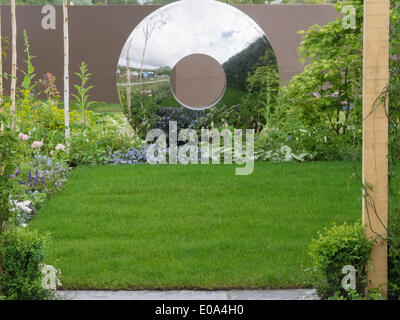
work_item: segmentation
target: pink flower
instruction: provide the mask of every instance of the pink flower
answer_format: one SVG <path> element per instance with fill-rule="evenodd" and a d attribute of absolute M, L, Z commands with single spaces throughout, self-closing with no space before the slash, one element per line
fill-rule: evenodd
<path fill-rule="evenodd" d="M 42 147 L 43 146 L 43 142 L 41 141 L 34 141 L 31 146 L 32 148 L 36 148 L 38 149 Z"/>
<path fill-rule="evenodd" d="M 19 134 L 20 135 L 18 135 L 21 140 L 25 141 L 29 139 L 29 136 L 25 134 L 24 135 L 21 131 Z"/>
<path fill-rule="evenodd" d="M 66 149 L 65 145 L 61 144 L 57 144 L 57 147 L 56 145 L 55 150 L 60 150 L 65 151 L 65 147 Z"/>
<path fill-rule="evenodd" d="M 50 153 L 50 156 L 53 156 L 53 151 L 50 151 L 49 155 Z"/>

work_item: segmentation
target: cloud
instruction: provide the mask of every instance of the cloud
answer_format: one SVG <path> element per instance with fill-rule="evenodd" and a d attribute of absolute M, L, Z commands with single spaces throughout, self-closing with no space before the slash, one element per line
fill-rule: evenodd
<path fill-rule="evenodd" d="M 257 39 L 264 34 L 259 26 L 243 12 L 233 7 L 219 2 L 206 0 L 188 0 L 173 3 L 157 10 L 143 20 L 131 34 L 125 45 L 119 61 L 119 65 L 126 66 L 127 51 L 129 47 L 130 66 L 139 68 L 143 62 L 144 68 L 157 68 L 165 66 L 173 68 L 178 61 L 189 54 L 200 53 L 210 55 L 222 64 L 230 58 L 246 48 Z"/>

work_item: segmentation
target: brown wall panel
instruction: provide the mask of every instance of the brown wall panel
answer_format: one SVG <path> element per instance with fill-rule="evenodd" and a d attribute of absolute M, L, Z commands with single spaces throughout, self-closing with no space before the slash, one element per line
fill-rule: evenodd
<path fill-rule="evenodd" d="M 145 17 L 160 6 L 69 6 L 70 66 L 71 91 L 75 89 L 71 86 L 77 82 L 77 77 L 72 73 L 77 71 L 80 63 L 84 60 L 88 65 L 88 69 L 93 74 L 90 83 L 96 86 L 91 92 L 91 99 L 97 101 L 114 102 L 118 101 L 115 83 L 115 73 L 119 56 L 126 39 L 138 23 Z M 304 67 L 298 60 L 297 49 L 301 40 L 297 32 L 306 29 L 312 25 L 317 24 L 323 25 L 335 19 L 339 15 L 331 5 L 238 5 L 237 7 L 248 15 L 260 25 L 269 39 L 277 57 L 281 77 L 283 81 L 288 81 L 292 76 L 301 72 Z M 63 64 L 62 7 L 56 5 L 56 30 L 42 30 L 41 21 L 44 15 L 41 14 L 42 6 L 19 6 L 16 10 L 18 32 L 17 36 L 18 66 L 19 70 L 25 70 L 25 59 L 23 35 L 23 29 L 27 30 L 32 55 L 36 56 L 34 61 L 36 77 L 42 77 L 44 73 L 51 72 L 56 76 L 58 89 L 62 94 Z M 2 7 L 2 34 L 11 38 L 10 7 Z M 7 57 L 3 62 L 4 72 L 10 72 L 11 64 L 11 52 L 7 49 Z M 8 81 L 4 87 L 9 88 Z"/>

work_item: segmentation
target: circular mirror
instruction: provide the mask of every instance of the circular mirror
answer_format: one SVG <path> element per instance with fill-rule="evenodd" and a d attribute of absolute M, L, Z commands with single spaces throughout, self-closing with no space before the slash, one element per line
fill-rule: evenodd
<path fill-rule="evenodd" d="M 129 122 L 134 126 L 142 125 L 140 119 L 147 123 L 148 128 L 152 125 L 146 117 L 164 107 L 182 106 L 198 111 L 228 102 L 233 103 L 233 98 L 245 95 L 248 86 L 247 79 L 254 72 L 256 67 L 267 65 L 277 65 L 271 45 L 261 28 L 247 15 L 234 7 L 221 2 L 210 0 L 182 0 L 159 8 L 140 22 L 127 39 L 120 56 L 117 69 L 117 86 L 121 104 L 127 117 L 136 118 Z"/>

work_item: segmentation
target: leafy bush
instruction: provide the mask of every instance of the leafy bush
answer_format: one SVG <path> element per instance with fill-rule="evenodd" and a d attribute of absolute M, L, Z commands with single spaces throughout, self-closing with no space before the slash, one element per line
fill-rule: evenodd
<path fill-rule="evenodd" d="M 342 268 L 347 265 L 353 266 L 356 271 L 356 291 L 362 295 L 367 283 L 365 268 L 368 262 L 371 249 L 374 243 L 365 239 L 363 226 L 358 222 L 352 225 L 345 224 L 338 226 L 335 223 L 331 229 L 326 228 L 324 234 L 319 233 L 317 239 L 313 239 L 311 244 L 309 253 L 312 259 L 312 279 L 314 288 L 316 288 L 318 295 L 322 298 L 328 298 L 337 295 L 347 296 L 347 291 L 342 288 L 342 280 L 344 276 L 342 272 Z"/>
<path fill-rule="evenodd" d="M 159 107 L 157 104 L 157 94 L 151 94 L 151 95 L 144 93 L 141 86 L 135 86 L 138 88 L 130 88 L 130 103 L 126 100 L 129 99 L 127 96 L 126 90 L 120 89 L 119 94 L 121 105 L 124 113 L 127 119 L 129 124 L 136 133 L 143 139 L 145 138 L 148 131 L 153 128 L 158 119 L 156 111 Z"/>
<path fill-rule="evenodd" d="M 78 126 L 72 128 L 71 133 L 69 161 L 72 166 L 83 164 L 85 165 L 102 164 L 108 163 L 110 160 L 110 154 L 118 150 L 126 150 L 132 147 L 139 147 L 142 143 L 138 136 L 131 131 L 130 132 L 126 132 L 121 120 L 111 116 L 110 114 L 91 114 L 87 120 L 88 120 L 86 128 L 82 128 Z M 110 119 L 113 124 L 112 126 L 110 123 Z"/>
<path fill-rule="evenodd" d="M 389 279 L 389 298 L 396 299 L 400 299 L 400 195 L 399 191 L 400 185 L 400 146 L 399 142 L 400 134 L 400 83 L 399 79 L 400 75 L 400 61 L 398 58 L 400 54 L 400 7 L 398 1 L 391 0 L 390 42 L 390 57 L 390 81 L 388 89 L 385 95 L 389 94 L 389 144 L 388 142 L 389 152 L 388 158 L 389 166 L 389 220 L 388 233 L 389 237 L 388 241 Z"/>
<path fill-rule="evenodd" d="M 46 245 L 49 237 L 41 235 L 35 230 L 32 231 L 27 228 L 18 227 L 10 229 L 3 234 L 1 238 L 0 255 L 1 255 L 0 264 L 2 271 L 0 275 L 0 293 L 9 299 L 30 300 L 46 299 L 50 298 L 50 294 L 48 290 L 43 289 L 42 284 L 42 277 L 40 265 L 44 258 Z"/>
<path fill-rule="evenodd" d="M 384 300 L 382 293 L 378 290 L 372 290 L 372 288 L 366 296 L 357 292 L 356 290 L 348 290 L 345 295 L 340 294 L 339 292 L 335 292 L 333 296 L 328 298 L 328 300 Z"/>
<path fill-rule="evenodd" d="M 247 80 L 249 92 L 241 107 L 246 111 L 251 109 L 251 114 L 246 117 L 257 124 L 256 129 L 268 129 L 268 140 L 264 139 L 265 145 L 259 144 L 263 152 L 275 152 L 283 146 L 288 146 L 294 154 L 308 153 L 313 155 L 313 160 L 357 160 L 361 158 L 362 93 L 360 80 L 362 68 L 362 28 L 350 29 L 343 29 L 341 18 L 324 26 L 314 25 L 305 32 L 299 32 L 304 35 L 299 51 L 302 56 L 311 60 L 302 73 L 293 77 L 287 86 L 278 88 L 279 78 L 273 68 L 260 67 Z M 363 1 L 357 0 L 352 2 L 356 9 L 357 26 L 362 25 Z M 333 5 L 340 12 L 343 6 L 342 2 Z"/>
<path fill-rule="evenodd" d="M 246 80 L 248 76 L 254 72 L 254 66 L 272 66 L 276 65 L 276 59 L 270 44 L 263 38 L 259 38 L 251 44 L 244 50 L 233 56 L 222 65 L 225 71 L 227 82 L 227 87 L 245 90 L 246 88 Z"/>
<path fill-rule="evenodd" d="M 17 146 L 19 142 L 15 133 L 13 132 L 8 124 L 8 115 L 4 111 L 0 111 L 0 122 L 3 126 L 3 128 L 0 132 L 0 235 L 3 230 L 5 223 L 9 219 L 10 205 L 9 199 L 12 192 L 13 183 L 10 180 L 10 176 L 14 173 L 15 167 L 17 163 Z"/>
<path fill-rule="evenodd" d="M 240 123 L 236 123 L 242 128 L 253 128 L 257 133 L 266 125 L 271 125 L 270 117 L 275 111 L 276 106 L 278 102 L 278 96 L 280 80 L 279 74 L 277 68 L 274 66 L 269 66 L 267 67 L 259 67 L 255 70 L 254 74 L 248 77 L 246 81 L 248 89 L 248 95 L 242 100 L 240 109 L 241 109 L 239 120 L 240 118 Z"/>

